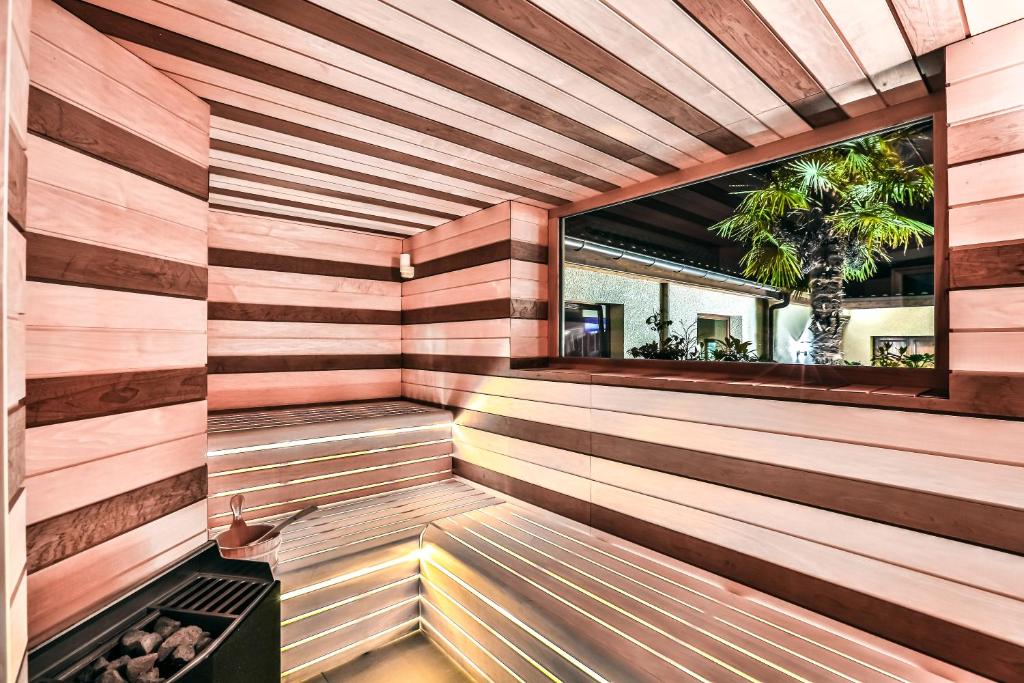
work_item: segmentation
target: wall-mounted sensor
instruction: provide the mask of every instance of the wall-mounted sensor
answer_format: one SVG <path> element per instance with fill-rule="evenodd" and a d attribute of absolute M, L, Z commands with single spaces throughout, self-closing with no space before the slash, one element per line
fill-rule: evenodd
<path fill-rule="evenodd" d="M 405 253 L 400 254 L 400 276 L 405 279 L 410 279 L 414 277 L 415 270 L 411 262 L 411 254 Z"/>

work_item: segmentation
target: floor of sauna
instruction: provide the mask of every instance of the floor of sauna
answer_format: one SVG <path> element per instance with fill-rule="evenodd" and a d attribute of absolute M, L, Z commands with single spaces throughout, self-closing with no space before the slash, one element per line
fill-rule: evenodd
<path fill-rule="evenodd" d="M 340 667 L 321 674 L 321 678 L 314 678 L 311 683 L 373 683 L 405 681 L 420 683 L 474 683 L 472 679 L 451 659 L 419 631 L 379 649 L 374 650 Z"/>

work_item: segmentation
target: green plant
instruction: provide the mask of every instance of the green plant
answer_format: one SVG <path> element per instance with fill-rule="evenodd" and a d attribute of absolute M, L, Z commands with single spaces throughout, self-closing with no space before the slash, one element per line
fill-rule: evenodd
<path fill-rule="evenodd" d="M 723 361 L 738 361 L 755 362 L 759 360 L 757 354 L 751 350 L 752 342 L 748 341 L 743 341 L 738 338 L 727 335 L 721 340 L 716 339 L 710 340 L 715 342 L 711 355 L 714 360 Z"/>
<path fill-rule="evenodd" d="M 900 346 L 893 352 L 893 342 L 884 342 L 876 348 L 871 361 L 872 366 L 881 367 L 935 368 L 935 354 L 929 353 L 922 353 L 907 354 L 908 346 Z"/>
<path fill-rule="evenodd" d="M 761 187 L 737 192 L 744 197 L 732 215 L 710 228 L 718 234 L 744 242 L 749 247 L 741 262 L 747 276 L 784 290 L 807 289 L 810 295 L 810 357 L 816 364 L 842 364 L 841 346 L 845 320 L 841 315 L 845 281 L 862 281 L 876 274 L 878 261 L 889 261 L 888 250 L 923 245 L 924 238 L 934 235 L 933 227 L 899 213 L 907 206 L 925 206 L 934 196 L 933 167 L 918 156 L 914 142 L 923 135 L 919 126 L 852 140 L 795 158 L 770 170 Z"/>
<path fill-rule="evenodd" d="M 756 354 L 751 350 L 752 342 L 746 342 L 728 335 L 722 340 L 699 341 L 695 334 L 695 324 L 683 330 L 682 335 L 672 331 L 673 321 L 665 319 L 657 311 L 644 321 L 658 336 L 656 340 L 629 349 L 629 354 L 634 358 L 669 360 L 707 360 L 755 362 L 759 360 Z M 707 341 L 715 342 L 713 349 L 708 345 Z"/>

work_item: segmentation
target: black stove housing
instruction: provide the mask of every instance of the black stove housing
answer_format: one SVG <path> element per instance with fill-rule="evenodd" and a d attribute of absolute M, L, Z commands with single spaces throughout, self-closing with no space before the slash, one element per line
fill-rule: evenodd
<path fill-rule="evenodd" d="M 33 649 L 29 654 L 29 679 L 31 683 L 71 682 L 81 669 L 116 646 L 123 633 L 150 623 L 163 614 L 186 624 L 195 624 L 210 632 L 215 639 L 187 665 L 168 679 L 165 683 L 276 683 L 280 681 L 280 583 L 274 579 L 268 563 L 222 559 L 214 542 L 208 542 L 157 577 L 105 608 Z"/>

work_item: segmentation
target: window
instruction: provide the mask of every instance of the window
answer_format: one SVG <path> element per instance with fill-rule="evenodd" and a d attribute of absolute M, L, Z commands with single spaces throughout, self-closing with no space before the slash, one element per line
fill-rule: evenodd
<path fill-rule="evenodd" d="M 934 369 L 936 358 L 932 122 L 928 120 L 876 132 L 757 167 L 750 168 L 562 219 L 563 355 L 634 359 Z M 581 301 L 599 301 L 603 342 L 581 342 Z M 611 306 L 619 317 L 611 323 Z"/>

